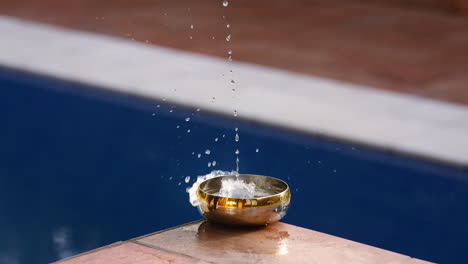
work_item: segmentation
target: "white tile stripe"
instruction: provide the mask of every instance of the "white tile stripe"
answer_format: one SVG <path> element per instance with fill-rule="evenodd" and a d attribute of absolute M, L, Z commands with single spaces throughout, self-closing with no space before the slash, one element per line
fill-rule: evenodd
<path fill-rule="evenodd" d="M 165 98 L 171 102 L 231 115 L 236 104 L 241 117 L 311 133 L 319 133 L 333 137 L 360 142 L 392 150 L 431 158 L 465 166 L 468 165 L 468 108 L 464 106 L 374 89 L 243 63 L 228 64 L 226 60 L 158 47 L 90 33 L 86 33 L 23 21 L 7 17 L 0 17 L 0 65 L 55 76 L 59 78 L 78 81 L 136 95 L 160 99 Z M 232 67 L 237 86 L 236 96 L 241 99 L 234 101 L 229 83 L 229 72 Z M 215 97 L 215 103 L 210 102 Z"/>

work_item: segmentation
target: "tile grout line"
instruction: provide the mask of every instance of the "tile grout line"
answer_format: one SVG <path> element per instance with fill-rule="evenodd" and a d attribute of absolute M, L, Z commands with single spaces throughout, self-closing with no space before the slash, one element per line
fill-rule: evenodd
<path fill-rule="evenodd" d="M 158 250 L 163 251 L 168 253 L 177 255 L 190 258 L 190 259 L 203 262 L 206 263 L 215 264 L 219 264 L 216 262 L 214 262 L 201 259 L 182 253 L 170 250 L 156 246 L 143 242 L 137 241 L 132 241 L 128 243 L 132 243 L 147 247 L 149 248 Z"/>
<path fill-rule="evenodd" d="M 135 238 L 130 239 L 124 242 L 134 242 L 141 239 L 146 238 L 146 237 L 154 235 L 168 231 L 178 228 L 193 224 L 204 221 L 204 219 L 201 219 L 197 220 L 180 225 L 175 226 L 165 229 L 150 233 L 150 234 L 143 235 Z"/>

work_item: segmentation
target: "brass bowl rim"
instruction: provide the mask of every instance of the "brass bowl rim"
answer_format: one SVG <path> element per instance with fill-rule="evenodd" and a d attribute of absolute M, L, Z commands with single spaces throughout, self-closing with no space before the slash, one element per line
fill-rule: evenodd
<path fill-rule="evenodd" d="M 199 200 L 207 202 L 215 200 L 222 200 L 225 202 L 219 203 L 217 201 L 218 207 L 243 208 L 248 208 L 271 206 L 283 203 L 289 200 L 291 196 L 290 191 L 289 185 L 284 181 L 280 179 L 274 177 L 262 175 L 248 174 L 240 174 L 238 175 L 232 174 L 228 175 L 218 176 L 220 177 L 235 176 L 252 176 L 269 178 L 283 183 L 287 187 L 281 192 L 275 194 L 253 198 L 234 198 L 215 195 L 204 191 L 201 189 L 202 185 L 206 182 L 214 179 L 219 177 L 212 178 L 201 182 L 197 189 L 197 197 Z M 271 202 L 275 200 L 275 202 Z"/>

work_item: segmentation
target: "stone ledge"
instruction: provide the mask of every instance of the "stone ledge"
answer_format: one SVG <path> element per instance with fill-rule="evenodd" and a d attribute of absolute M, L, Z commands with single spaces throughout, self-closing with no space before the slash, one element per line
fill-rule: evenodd
<path fill-rule="evenodd" d="M 123 243 L 117 243 L 70 258 L 56 262 L 62 264 L 97 264 L 101 263 L 124 264 L 189 263 L 221 263 L 225 264 L 236 263 L 304 263 L 351 264 L 355 263 L 364 264 L 369 263 L 392 264 L 423 264 L 428 262 L 400 254 L 299 227 L 283 223 L 276 223 L 264 228 L 251 228 L 247 229 L 223 227 L 211 224 L 205 221 L 197 221 L 130 240 Z"/>

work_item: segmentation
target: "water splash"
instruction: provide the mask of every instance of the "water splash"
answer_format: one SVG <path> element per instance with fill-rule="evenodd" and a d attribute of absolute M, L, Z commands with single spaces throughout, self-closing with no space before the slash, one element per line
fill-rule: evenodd
<path fill-rule="evenodd" d="M 196 181 L 194 182 L 192 186 L 187 188 L 186 191 L 189 195 L 189 199 L 190 203 L 194 206 L 198 206 L 199 205 L 199 201 L 196 193 L 198 188 L 201 183 L 209 179 L 211 179 L 217 177 L 229 175 L 237 175 L 239 174 L 235 171 L 230 171 L 232 172 L 226 171 L 218 170 L 214 170 L 210 173 L 205 175 L 198 176 Z"/>
<path fill-rule="evenodd" d="M 233 198 L 246 199 L 251 199 L 255 197 L 255 191 L 256 191 L 255 187 L 256 187 L 254 183 L 245 183 L 243 180 L 239 179 L 223 179 L 221 182 L 221 187 L 218 193 L 213 194 L 215 195 L 225 197 Z"/>

